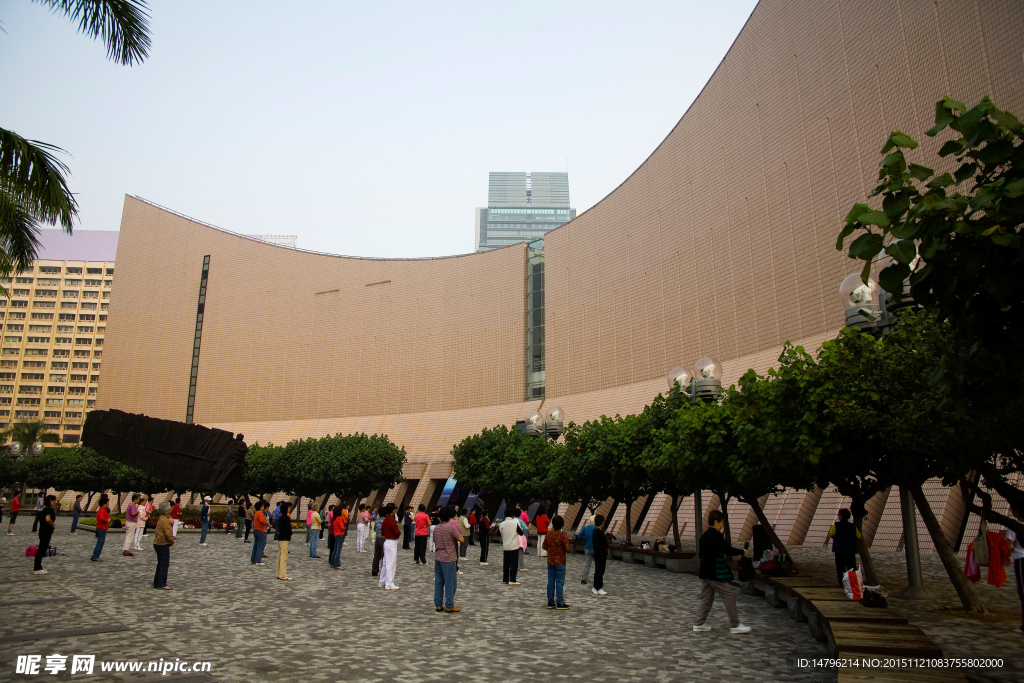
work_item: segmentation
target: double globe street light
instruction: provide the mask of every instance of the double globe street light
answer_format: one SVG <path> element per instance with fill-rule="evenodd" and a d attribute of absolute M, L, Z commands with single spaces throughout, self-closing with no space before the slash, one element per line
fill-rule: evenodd
<path fill-rule="evenodd" d="M 523 429 L 529 436 L 548 438 L 557 440 L 563 432 L 564 413 L 560 407 L 556 405 L 547 408 L 543 416 L 539 411 L 534 410 L 527 413 L 523 420 L 524 424 Z"/>

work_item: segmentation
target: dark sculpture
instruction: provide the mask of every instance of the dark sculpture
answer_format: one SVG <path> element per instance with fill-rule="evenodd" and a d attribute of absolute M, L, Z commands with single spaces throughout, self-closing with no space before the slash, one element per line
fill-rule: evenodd
<path fill-rule="evenodd" d="M 143 471 L 153 478 L 170 483 L 178 491 L 198 491 L 236 494 L 245 491 L 245 460 L 247 449 L 242 433 L 235 436 L 227 431 L 129 413 L 118 410 L 94 410 L 88 414 L 83 430 L 82 443 L 108 458 Z"/>

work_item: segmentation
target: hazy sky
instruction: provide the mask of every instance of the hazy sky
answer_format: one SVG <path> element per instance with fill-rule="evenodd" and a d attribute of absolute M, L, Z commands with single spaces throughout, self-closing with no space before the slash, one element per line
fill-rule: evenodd
<path fill-rule="evenodd" d="M 473 251 L 473 208 L 486 205 L 488 171 L 569 171 L 571 205 L 583 212 L 615 188 L 655 149 L 704 86 L 756 4 L 753 0 L 718 2 L 308 2 L 298 3 L 161 1 L 152 8 L 153 45 L 150 58 L 138 67 L 122 67 L 106 59 L 103 45 L 78 34 L 72 23 L 27 0 L 0 0 L 1 127 L 67 149 L 83 229 L 118 229 L 124 194 L 134 194 L 226 229 L 247 234 L 297 234 L 300 248 L 350 255 L 404 257 L 448 255 Z"/>

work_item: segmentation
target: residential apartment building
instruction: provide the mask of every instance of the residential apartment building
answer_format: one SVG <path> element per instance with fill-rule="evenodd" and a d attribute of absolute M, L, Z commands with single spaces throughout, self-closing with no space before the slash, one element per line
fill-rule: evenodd
<path fill-rule="evenodd" d="M 0 297 L 0 320 L 3 324 L 3 336 L 0 348 L 0 426 L 7 427 L 19 421 L 43 420 L 48 432 L 46 441 L 67 444 L 79 443 L 85 416 L 94 406 L 100 378 L 107 317 L 118 235 L 118 231 L 78 231 L 72 237 L 59 230 L 42 230 L 37 259 L 30 269 L 0 281 L 10 294 L 8 298 Z"/>

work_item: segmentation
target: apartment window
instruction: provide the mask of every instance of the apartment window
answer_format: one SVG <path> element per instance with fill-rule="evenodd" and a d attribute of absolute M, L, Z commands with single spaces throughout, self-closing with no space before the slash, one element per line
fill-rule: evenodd
<path fill-rule="evenodd" d="M 61 386 L 49 386 L 46 393 L 54 395 L 63 395 L 65 392 L 65 387 Z"/>
<path fill-rule="evenodd" d="M 60 307 L 62 309 L 78 309 L 77 301 L 62 301 Z"/>
<path fill-rule="evenodd" d="M 2 355 L 16 355 L 20 353 L 20 348 L 6 348 L 6 347 L 2 349 Z"/>
<path fill-rule="evenodd" d="M 104 269 L 100 268 L 87 268 L 86 270 L 86 274 L 91 275 L 101 275 Z"/>
<path fill-rule="evenodd" d="M 54 315 L 53 313 L 37 312 L 33 312 L 31 315 L 31 319 L 36 320 L 53 320 Z"/>
<path fill-rule="evenodd" d="M 92 338 L 75 338 L 75 345 L 81 346 L 84 345 L 92 345 Z"/>
<path fill-rule="evenodd" d="M 41 368 L 45 367 L 45 361 L 29 361 L 25 360 L 22 367 L 29 368 Z"/>
<path fill-rule="evenodd" d="M 17 405 L 22 406 L 37 406 L 41 403 L 41 399 L 35 398 L 18 398 Z"/>
<path fill-rule="evenodd" d="M 111 276 L 114 274 L 114 268 L 106 268 L 106 275 Z"/>
<path fill-rule="evenodd" d="M 77 431 L 81 429 L 81 425 L 79 424 L 65 424 L 65 430 Z"/>
<path fill-rule="evenodd" d="M 47 297 L 56 298 L 59 290 L 51 289 L 36 289 L 34 295 L 37 297 Z"/>
<path fill-rule="evenodd" d="M 82 374 L 70 374 L 70 382 L 85 383 L 87 375 Z"/>
<path fill-rule="evenodd" d="M 42 394 L 42 386 L 30 385 L 20 385 L 18 389 L 18 394 Z"/>
<path fill-rule="evenodd" d="M 60 345 L 70 345 L 73 340 L 69 337 L 58 337 L 60 336 L 54 338 L 54 343 Z"/>
<path fill-rule="evenodd" d="M 84 400 L 82 399 L 68 399 L 67 401 L 67 405 L 71 405 L 80 406 L 84 405 Z"/>
<path fill-rule="evenodd" d="M 77 298 L 79 294 L 79 290 L 63 290 L 62 295 L 65 298 Z"/>
<path fill-rule="evenodd" d="M 86 279 L 84 282 L 84 286 L 89 287 L 101 287 L 101 280 L 95 279 Z"/>
<path fill-rule="evenodd" d="M 10 415 L 10 411 L 8 410 L 0 410 L 0 416 L 5 416 L 5 417 Z M 7 423 L 5 422 L 6 423 L 2 426 L 6 426 Z"/>
<path fill-rule="evenodd" d="M 19 336 L 5 336 L 4 338 L 4 342 L 15 343 L 20 343 L 21 341 L 21 337 Z"/>
<path fill-rule="evenodd" d="M 93 363 L 92 364 L 92 369 L 97 371 L 100 369 L 101 363 L 95 362 Z"/>
<path fill-rule="evenodd" d="M 47 356 L 48 354 L 46 349 L 27 348 L 24 352 L 26 356 Z"/>
<path fill-rule="evenodd" d="M 62 281 L 58 278 L 40 278 L 36 281 L 38 285 L 49 286 L 59 286 Z"/>
<path fill-rule="evenodd" d="M 89 356 L 89 351 L 87 350 L 75 350 L 74 355 L 77 358 L 88 358 Z"/>
<path fill-rule="evenodd" d="M 109 304 L 107 303 L 101 303 L 100 307 L 100 311 L 101 310 L 105 311 L 109 309 L 108 308 Z"/>
<path fill-rule="evenodd" d="M 93 326 L 89 326 L 79 325 L 77 328 L 78 333 L 93 333 Z"/>
<path fill-rule="evenodd" d="M 97 329 L 96 333 L 99 335 L 104 335 L 105 333 L 105 326 L 99 326 Z"/>
<path fill-rule="evenodd" d="M 99 321 L 103 322 L 107 320 L 107 315 L 105 314 L 100 314 L 99 317 Z M 0 319 L 2 319 L 2 313 L 0 313 Z"/>
<path fill-rule="evenodd" d="M 11 277 L 2 277 L 4 278 L 0 278 L 0 282 L 7 284 L 9 284 L 13 282 L 13 278 Z"/>
<path fill-rule="evenodd" d="M 63 434 L 63 443 L 80 443 L 80 435 L 76 434 Z"/>
<path fill-rule="evenodd" d="M 71 314 L 65 313 L 60 313 L 58 319 L 58 320 L 63 322 L 65 321 L 74 322 L 76 319 L 76 314 L 72 313 Z"/>
<path fill-rule="evenodd" d="M 55 424 L 47 423 L 43 425 L 47 429 L 53 431 L 58 431 L 60 428 L 60 424 Z"/>
<path fill-rule="evenodd" d="M 88 395 L 91 396 L 96 396 L 97 394 L 97 388 L 95 387 L 89 387 L 88 391 Z"/>
<path fill-rule="evenodd" d="M 64 374 L 49 374 L 49 382 L 65 382 L 68 377 Z"/>
<path fill-rule="evenodd" d="M 99 298 L 99 293 L 94 291 L 82 291 L 82 299 L 95 299 Z M 105 295 L 109 293 L 104 292 Z M 108 297 L 103 297 L 106 298 Z"/>
<path fill-rule="evenodd" d="M 79 321 L 91 321 L 95 320 L 95 314 L 80 314 L 78 317 Z"/>
<path fill-rule="evenodd" d="M 70 350 L 54 350 L 52 355 L 56 358 L 66 358 L 70 356 Z"/>
<path fill-rule="evenodd" d="M 104 280 L 104 282 L 103 286 L 106 288 L 110 288 L 112 285 L 112 280 L 106 279 L 108 280 Z"/>
<path fill-rule="evenodd" d="M 47 274 L 57 274 L 61 273 L 61 267 L 57 266 L 39 266 L 39 272 Z"/>
<path fill-rule="evenodd" d="M 26 316 L 25 312 L 11 312 L 9 316 L 8 315 L 9 319 L 20 320 L 24 320 Z"/>
<path fill-rule="evenodd" d="M 82 271 L 82 267 L 67 267 L 66 269 L 66 273 L 71 274 L 77 274 L 81 275 Z"/>
<path fill-rule="evenodd" d="M 15 410 L 15 417 L 21 419 L 38 417 L 39 411 L 37 410 Z"/>
<path fill-rule="evenodd" d="M 4 360 L 0 362 L 0 367 L 9 368 L 18 368 L 18 360 Z"/>
<path fill-rule="evenodd" d="M 85 395 L 85 387 L 68 387 L 67 393 L 70 395 Z"/>
<path fill-rule="evenodd" d="M 72 368 L 75 369 L 88 369 L 88 365 L 90 365 L 86 362 L 73 362 L 72 364 Z"/>
<path fill-rule="evenodd" d="M 96 346 L 100 346 L 104 344 L 104 339 L 103 337 L 99 337 L 95 339 L 95 344 Z"/>
<path fill-rule="evenodd" d="M 84 310 L 96 310 L 96 303 L 87 302 L 83 302 L 80 307 Z"/>
<path fill-rule="evenodd" d="M 29 296 L 31 290 L 27 289 L 22 289 L 17 288 L 13 289 L 13 296 Z"/>
<path fill-rule="evenodd" d="M 61 406 L 64 400 L 60 398 L 46 398 L 46 405 L 51 406 Z"/>
<path fill-rule="evenodd" d="M 50 332 L 52 329 L 52 325 L 29 325 L 29 332 Z"/>
<path fill-rule="evenodd" d="M 110 297 L 110 292 L 108 291 L 103 291 L 102 294 L 102 298 L 105 299 L 109 299 Z M 90 294 L 95 294 L 95 292 L 94 292 Z"/>
<path fill-rule="evenodd" d="M 8 381 L 12 381 L 16 379 L 16 373 L 10 372 L 0 372 L 0 381 L 6 380 Z"/>
<path fill-rule="evenodd" d="M 41 301 L 35 300 L 32 305 L 37 308 L 56 308 L 56 301 Z"/>
<path fill-rule="evenodd" d="M 32 277 L 17 277 L 15 280 L 16 283 L 28 284 L 32 284 L 34 280 Z"/>
<path fill-rule="evenodd" d="M 48 337 L 38 337 L 30 336 L 26 338 L 28 343 L 41 344 L 49 344 L 50 338 Z"/>
<path fill-rule="evenodd" d="M 49 418 L 60 418 L 62 414 L 60 411 L 44 411 L 44 417 Z"/>
<path fill-rule="evenodd" d="M 25 372 L 21 372 L 21 380 L 40 380 L 44 379 L 44 373 Z"/>
<path fill-rule="evenodd" d="M 24 327 L 22 324 L 10 324 L 10 323 L 6 325 L 6 330 L 14 332 L 19 332 L 23 331 Z"/>
<path fill-rule="evenodd" d="M 10 301 L 10 308 L 28 308 L 28 301 Z"/>
<path fill-rule="evenodd" d="M 95 358 L 101 358 L 102 356 L 102 350 L 98 350 L 94 351 L 93 356 Z"/>
<path fill-rule="evenodd" d="M 49 368 L 53 369 L 60 370 L 68 368 L 68 362 L 52 361 Z"/>
<path fill-rule="evenodd" d="M 13 393 L 14 387 L 13 385 L 0 385 L 0 393 Z M 10 401 L 8 398 L 7 402 L 9 403 Z"/>
<path fill-rule="evenodd" d="M 70 325 L 62 325 L 58 324 L 56 328 L 57 332 L 62 333 L 67 333 L 69 334 L 74 332 L 74 326 Z"/>
<path fill-rule="evenodd" d="M 88 400 L 87 403 L 86 407 L 89 408 L 94 408 L 97 401 L 93 400 Z"/>

